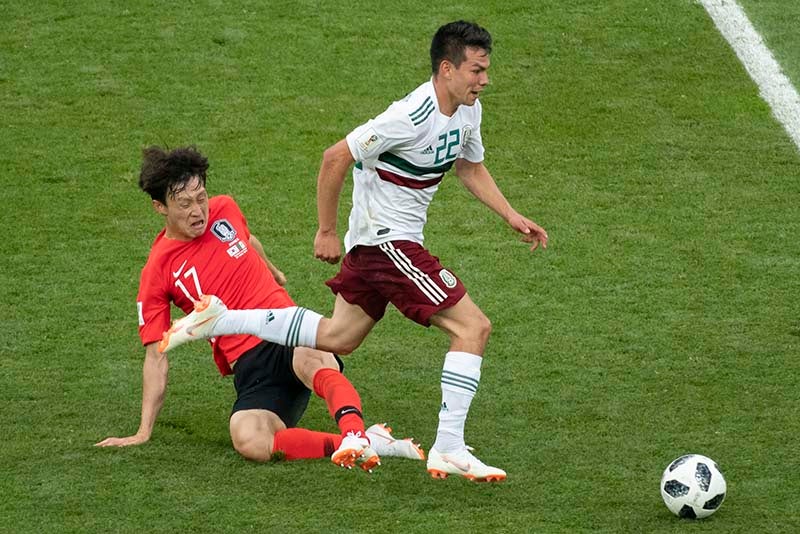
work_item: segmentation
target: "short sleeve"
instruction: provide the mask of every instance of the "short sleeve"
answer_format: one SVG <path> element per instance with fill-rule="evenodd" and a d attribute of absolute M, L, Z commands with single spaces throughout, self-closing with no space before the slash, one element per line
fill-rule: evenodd
<path fill-rule="evenodd" d="M 144 346 L 161 340 L 163 332 L 169 329 L 170 323 L 170 302 L 168 294 L 164 291 L 159 282 L 159 278 L 152 268 L 149 261 L 142 271 L 137 299 L 137 308 L 140 340 Z"/>
<path fill-rule="evenodd" d="M 481 129 L 481 123 L 482 111 L 480 101 L 476 101 L 473 107 L 473 111 L 476 115 L 473 119 L 475 126 L 470 129 L 465 129 L 464 134 L 466 138 L 464 144 L 463 148 L 458 157 L 463 158 L 472 163 L 481 163 L 484 159 L 484 154 L 485 150 L 482 142 Z"/>
<path fill-rule="evenodd" d="M 356 128 L 346 136 L 346 140 L 353 158 L 357 161 L 367 161 L 376 160 L 380 154 L 394 149 L 401 148 L 413 141 L 416 135 L 413 124 L 407 114 L 403 112 L 399 103 L 395 103 L 385 111 L 376 117 Z"/>

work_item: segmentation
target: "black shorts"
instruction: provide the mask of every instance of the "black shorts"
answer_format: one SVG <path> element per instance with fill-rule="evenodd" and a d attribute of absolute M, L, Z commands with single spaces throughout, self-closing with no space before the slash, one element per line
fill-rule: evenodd
<path fill-rule="evenodd" d="M 280 345 L 264 341 L 246 352 L 234 364 L 234 385 L 237 395 L 231 414 L 241 410 L 260 409 L 268 410 L 278 415 L 288 428 L 296 426 L 306 409 L 311 392 L 296 376 L 293 369 L 294 348 Z M 340 359 L 336 357 L 340 370 L 344 368 Z"/>

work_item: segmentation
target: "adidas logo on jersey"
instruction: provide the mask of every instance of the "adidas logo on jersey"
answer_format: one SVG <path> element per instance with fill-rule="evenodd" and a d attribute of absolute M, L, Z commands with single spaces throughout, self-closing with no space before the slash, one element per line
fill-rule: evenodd
<path fill-rule="evenodd" d="M 428 147 L 424 149 L 421 153 L 423 155 L 429 155 L 434 153 L 433 147 L 429 145 Z"/>

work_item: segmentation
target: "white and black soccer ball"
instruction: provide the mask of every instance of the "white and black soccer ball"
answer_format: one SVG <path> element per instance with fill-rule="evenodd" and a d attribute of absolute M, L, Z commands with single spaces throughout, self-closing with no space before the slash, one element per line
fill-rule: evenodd
<path fill-rule="evenodd" d="M 662 497 L 667 507 L 676 515 L 682 518 L 698 519 L 710 516 L 721 506 L 726 494 L 726 481 L 716 462 L 705 456 L 697 454 L 689 454 L 680 457 L 670 463 L 663 473 L 660 487 Z"/>

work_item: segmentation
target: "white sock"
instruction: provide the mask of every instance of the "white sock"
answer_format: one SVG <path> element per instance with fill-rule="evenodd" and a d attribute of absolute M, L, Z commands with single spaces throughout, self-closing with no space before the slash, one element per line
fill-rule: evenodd
<path fill-rule="evenodd" d="M 436 440 L 433 446 L 438 452 L 455 452 L 464 448 L 464 426 L 471 402 L 476 392 L 480 378 L 480 369 L 482 357 L 469 353 L 452 351 L 447 353 L 444 364 L 441 377 L 442 402 L 439 414 L 439 423 Z"/>
<path fill-rule="evenodd" d="M 214 323 L 212 336 L 239 334 L 250 334 L 271 342 L 291 347 L 298 346 L 316 348 L 316 338 L 318 327 L 323 315 L 301 307 L 294 306 L 288 308 L 274 309 L 228 310 Z"/>

